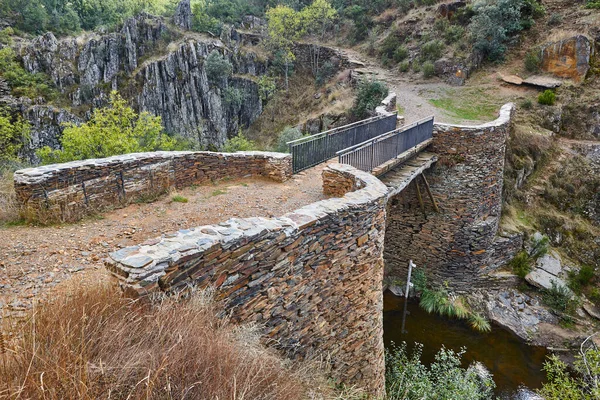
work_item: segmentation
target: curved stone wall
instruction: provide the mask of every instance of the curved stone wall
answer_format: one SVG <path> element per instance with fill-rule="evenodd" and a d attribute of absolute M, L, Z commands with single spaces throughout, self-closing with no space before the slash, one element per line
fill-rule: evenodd
<path fill-rule="evenodd" d="M 426 209 L 424 214 L 418 203 L 415 185 L 410 186 L 389 201 L 385 249 L 386 273 L 392 277 L 405 278 L 407 265 L 411 259 L 437 282 L 449 281 L 456 290 L 468 290 L 473 283 L 511 258 L 519 244 L 497 237 L 502 205 L 502 193 L 506 140 L 509 134 L 511 115 L 515 105 L 507 104 L 501 109 L 499 118 L 492 122 L 477 126 L 458 126 L 435 123 L 432 143 L 428 150 L 440 156 L 437 165 L 425 174 L 440 209 L 437 214 L 427 196 L 423 197 Z"/>
<path fill-rule="evenodd" d="M 334 377 L 347 384 L 359 384 L 375 394 L 381 394 L 384 387 L 383 306 L 382 286 L 383 274 L 383 252 L 387 188 L 377 178 L 346 165 L 335 164 L 323 170 L 324 192 L 342 197 L 319 201 L 278 218 L 235 218 L 221 224 L 191 228 L 112 253 L 106 265 L 118 278 L 126 291 L 135 296 L 156 292 L 172 292 L 182 290 L 191 285 L 216 288 L 216 297 L 222 301 L 235 320 L 248 322 L 255 321 L 263 326 L 265 337 L 272 339 L 275 346 L 291 357 L 322 357 L 330 360 Z"/>
<path fill-rule="evenodd" d="M 30 220 L 45 222 L 73 222 L 89 214 L 123 206 L 140 198 L 157 196 L 166 192 L 173 187 L 179 188 L 196 184 L 200 184 L 227 177 L 238 178 L 250 176 L 271 178 L 276 181 L 286 181 L 291 175 L 291 156 L 283 153 L 257 152 L 219 153 L 207 152 L 176 151 L 178 152 L 156 152 L 127 154 L 101 159 L 92 159 L 19 170 L 13 175 L 17 199 L 23 216 Z"/>

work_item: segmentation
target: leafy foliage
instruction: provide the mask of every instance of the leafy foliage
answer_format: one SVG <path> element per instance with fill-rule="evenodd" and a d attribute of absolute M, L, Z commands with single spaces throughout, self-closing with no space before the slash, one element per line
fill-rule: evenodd
<path fill-rule="evenodd" d="M 275 93 L 277 89 L 276 83 L 274 79 L 266 75 L 264 75 L 259 78 L 258 82 L 258 86 L 259 96 L 263 104 L 267 102 L 272 98 Z"/>
<path fill-rule="evenodd" d="M 359 83 L 357 95 L 356 99 L 352 108 L 350 114 L 354 120 L 360 120 L 368 117 L 388 94 L 388 89 L 383 82 L 366 80 Z"/>
<path fill-rule="evenodd" d="M 490 61 L 497 61 L 502 60 L 506 51 L 506 46 L 520 30 L 529 28 L 533 23 L 533 18 L 538 17 L 544 13 L 543 7 L 535 0 L 482 0 L 477 2 L 473 6 L 474 15 L 471 19 L 469 30 L 473 44 L 475 50 L 479 52 Z"/>
<path fill-rule="evenodd" d="M 233 67 L 230 61 L 226 58 L 217 50 L 212 50 L 207 57 L 205 61 L 205 68 L 208 80 L 213 84 L 218 85 L 222 85 L 231 75 L 233 71 Z"/>
<path fill-rule="evenodd" d="M 406 343 L 403 343 L 399 346 L 393 346 L 391 350 L 386 352 L 386 389 L 387 399 L 392 400 L 448 399 L 475 400 L 491 399 L 495 385 L 490 375 L 481 378 L 474 368 L 465 369 L 461 367 L 461 360 L 466 350 L 463 349 L 457 353 L 444 347 L 436 354 L 434 362 L 428 367 L 421 363 L 422 345 L 417 344 L 411 355 L 408 355 Z"/>
<path fill-rule="evenodd" d="M 176 145 L 176 141 L 163 133 L 160 117 L 153 116 L 145 111 L 138 115 L 132 108 L 128 107 L 125 100 L 116 92 L 112 92 L 110 96 L 110 106 L 96 109 L 89 121 L 79 126 L 69 123 L 64 130 L 61 139 L 62 150 L 56 150 L 46 147 L 39 149 L 37 153 L 44 163 L 61 162 L 94 158 L 100 158 L 129 153 L 162 150 L 172 150 Z"/>
<path fill-rule="evenodd" d="M 522 279 L 526 278 L 525 277 L 532 269 L 530 257 L 526 251 L 521 251 L 510 261 L 509 265 L 515 274 Z"/>
<path fill-rule="evenodd" d="M 562 313 L 573 314 L 578 304 L 577 300 L 568 287 L 558 284 L 554 281 L 552 281 L 552 285 L 550 289 L 545 289 L 542 297 L 545 304 L 554 310 Z"/>
<path fill-rule="evenodd" d="M 0 170 L 4 169 L 6 165 L 19 160 L 19 153 L 24 143 L 29 139 L 30 131 L 30 125 L 20 117 L 13 118 L 7 113 L 0 109 Z"/>
<path fill-rule="evenodd" d="M 45 74 L 40 73 L 32 74 L 26 71 L 22 66 L 20 62 L 16 60 L 16 55 L 13 49 L 9 47 L 0 48 L 0 77 L 5 79 L 8 83 L 14 96 L 18 97 L 23 96 L 31 98 L 35 98 L 41 96 L 48 100 L 52 100 L 57 96 L 57 92 L 53 85 Z"/>
<path fill-rule="evenodd" d="M 432 77 L 435 73 L 435 69 L 434 64 L 430 61 L 428 61 L 424 63 L 422 67 L 423 77 L 427 79 Z"/>
<path fill-rule="evenodd" d="M 70 1 L 54 0 L 4 0 L 0 5 L 0 17 L 14 22 L 14 26 L 23 31 L 37 34 L 51 31 L 60 35 L 73 33 L 82 29 L 91 30 L 101 26 L 111 27 L 122 22 L 127 18 L 142 11 L 158 14 L 171 14 L 179 1 L 175 0 L 74 0 Z"/>
<path fill-rule="evenodd" d="M 280 134 L 278 138 L 277 144 L 274 151 L 285 153 L 289 153 L 289 147 L 287 144 L 287 142 L 302 138 L 303 134 L 298 127 L 286 127 Z"/>
<path fill-rule="evenodd" d="M 248 151 L 255 150 L 256 146 L 254 142 L 246 138 L 241 131 L 234 137 L 227 140 L 223 146 L 222 149 L 223 152 L 231 153 L 239 151 Z"/>
<path fill-rule="evenodd" d="M 537 49 L 533 49 L 527 52 L 525 56 L 525 60 L 524 61 L 525 67 L 528 72 L 535 73 L 539 71 L 541 63 L 541 52 L 539 48 Z"/>
<path fill-rule="evenodd" d="M 576 360 L 573 365 L 575 370 L 576 375 L 574 377 L 570 372 L 566 364 L 556 355 L 549 356 L 543 367 L 549 382 L 544 383 L 542 389 L 538 390 L 538 393 L 548 400 L 591 400 L 600 398 L 600 350 L 593 348 L 589 348 L 576 356 Z"/>
<path fill-rule="evenodd" d="M 545 91 L 541 93 L 538 97 L 538 103 L 544 105 L 554 105 L 556 100 L 556 95 L 554 91 L 550 90 L 545 90 Z"/>

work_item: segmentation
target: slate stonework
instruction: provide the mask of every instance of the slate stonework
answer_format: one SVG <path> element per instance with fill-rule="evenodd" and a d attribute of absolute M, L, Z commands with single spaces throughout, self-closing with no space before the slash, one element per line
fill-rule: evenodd
<path fill-rule="evenodd" d="M 274 339 L 275 346 L 292 358 L 329 357 L 334 377 L 347 384 L 359 384 L 375 394 L 382 394 L 384 386 L 383 305 L 382 285 L 383 275 L 383 252 L 387 189 L 377 178 L 346 165 L 333 164 L 323 171 L 325 193 L 343 196 L 317 202 L 277 218 L 235 218 L 220 224 L 187 229 L 138 246 L 122 249 L 111 254 L 105 265 L 119 278 L 123 288 L 133 296 L 159 292 L 177 292 L 190 286 L 215 287 L 217 299 L 222 300 L 235 321 L 256 322 L 263 326 L 265 338 Z"/>
<path fill-rule="evenodd" d="M 441 212 L 436 213 L 428 197 L 423 195 L 426 211 L 422 212 L 418 202 L 414 182 L 397 196 L 391 198 L 388 206 L 387 227 L 385 246 L 386 273 L 392 277 L 405 278 L 408 262 L 412 259 L 419 268 L 423 268 L 428 276 L 438 282 L 448 281 L 455 290 L 469 290 L 476 281 L 486 279 L 487 274 L 512 258 L 519 242 L 497 237 L 502 204 L 502 191 L 506 141 L 510 127 L 510 119 L 514 106 L 508 103 L 501 110 L 499 118 L 493 122 L 475 127 L 435 124 L 432 144 L 427 150 L 439 155 L 439 161 L 435 167 L 425 173 Z M 425 193 L 424 186 L 420 190 Z"/>
<path fill-rule="evenodd" d="M 283 153 L 254 152 L 222 153 L 182 151 L 178 152 L 157 152 L 128 154 L 101 159 L 93 159 L 26 169 L 15 172 L 14 179 L 17 200 L 20 205 L 22 215 L 28 219 L 46 222 L 72 222 L 92 213 L 120 207 L 145 196 L 156 196 L 164 193 L 173 187 L 180 188 L 196 184 L 200 184 L 227 177 L 236 178 L 251 176 L 262 176 L 278 181 L 286 181 L 291 175 L 291 156 Z"/>

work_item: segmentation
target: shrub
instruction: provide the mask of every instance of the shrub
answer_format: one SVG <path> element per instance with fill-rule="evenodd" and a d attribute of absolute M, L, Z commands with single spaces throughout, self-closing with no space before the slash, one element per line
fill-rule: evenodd
<path fill-rule="evenodd" d="M 399 68 L 400 72 L 408 72 L 410 68 L 410 62 L 406 60 L 399 64 Z"/>
<path fill-rule="evenodd" d="M 28 122 L 23 120 L 20 116 L 13 118 L 6 112 L 0 108 L 0 171 L 2 171 L 8 164 L 19 160 L 19 153 L 25 142 L 29 139 L 30 133 L 30 126 Z"/>
<path fill-rule="evenodd" d="M 550 26 L 556 26 L 561 24 L 563 20 L 562 14 L 554 13 L 549 17 L 547 24 Z"/>
<path fill-rule="evenodd" d="M 581 351 L 576 356 L 573 364 L 573 368 L 569 368 L 556 354 L 550 355 L 544 364 L 544 368 L 547 378 L 547 382 L 543 384 L 542 388 L 537 391 L 544 399 L 553 400 L 573 399 L 590 400 L 600 398 L 600 387 L 597 385 L 600 380 L 600 351 L 594 346 Z M 572 376 L 571 372 L 574 368 L 576 378 Z"/>
<path fill-rule="evenodd" d="M 328 81 L 333 77 L 337 70 L 337 69 L 333 63 L 329 61 L 327 61 L 322 64 L 318 70 L 316 77 L 316 84 L 320 86 L 324 84 Z"/>
<path fill-rule="evenodd" d="M 435 61 L 441 57 L 444 46 L 440 40 L 432 40 L 422 45 L 421 50 L 421 61 Z"/>
<path fill-rule="evenodd" d="M 0 48 L 0 78 L 4 78 L 8 83 L 14 96 L 19 97 L 24 96 L 32 99 L 40 96 L 44 97 L 47 102 L 57 97 L 58 93 L 50 80 L 45 74 L 39 73 L 33 74 L 29 73 L 24 69 L 19 61 L 17 61 L 16 54 L 12 48 L 8 47 Z"/>
<path fill-rule="evenodd" d="M 98 399 L 102 398 L 163 399 L 232 399 L 236 398 L 263 399 L 299 400 L 304 398 L 304 388 L 293 372 L 283 366 L 282 361 L 258 344 L 258 335 L 249 327 L 235 327 L 226 320 L 217 318 L 218 311 L 207 292 L 193 291 L 187 299 L 165 297 L 151 304 L 131 300 L 123 297 L 118 287 L 103 283 L 73 289 L 36 308 L 18 325 L 15 340 L 3 342 L 0 358 L 0 389 L 7 398 L 37 398 L 56 399 Z"/>
<path fill-rule="evenodd" d="M 435 68 L 433 63 L 429 61 L 428 61 L 424 63 L 422 67 L 423 76 L 427 79 L 432 77 L 435 73 Z"/>
<path fill-rule="evenodd" d="M 188 203 L 189 199 L 181 195 L 178 194 L 174 194 L 171 199 L 173 202 L 184 203 Z"/>
<path fill-rule="evenodd" d="M 408 57 L 409 53 L 408 49 L 404 46 L 400 46 L 394 51 L 393 56 L 394 61 L 399 62 L 403 61 L 404 60 Z"/>
<path fill-rule="evenodd" d="M 303 136 L 302 133 L 298 127 L 286 127 L 280 134 L 278 138 L 277 144 L 275 148 L 275 151 L 283 153 L 289 153 L 289 147 L 287 143 L 294 140 L 299 139 Z"/>
<path fill-rule="evenodd" d="M 526 110 L 529 110 L 533 108 L 533 102 L 530 100 L 532 99 L 524 99 L 520 104 L 521 107 Z"/>
<path fill-rule="evenodd" d="M 392 344 L 392 349 L 386 352 L 386 399 L 395 400 L 440 399 L 485 400 L 492 398 L 495 386 L 491 374 L 484 377 L 480 376 L 473 368 L 462 369 L 462 357 L 465 352 L 464 348 L 457 353 L 444 347 L 436 354 L 434 362 L 428 367 L 422 364 L 421 357 L 423 348 L 422 344 L 416 344 L 411 356 L 407 352 L 406 342 L 398 346 Z"/>
<path fill-rule="evenodd" d="M 552 285 L 550 289 L 544 289 L 542 298 L 545 304 L 552 309 L 562 313 L 571 314 L 575 311 L 578 303 L 575 297 L 568 287 L 556 283 L 556 281 L 552 281 Z"/>
<path fill-rule="evenodd" d="M 357 94 L 354 104 L 350 111 L 350 114 L 354 120 L 360 120 L 368 117 L 388 94 L 388 87 L 383 83 L 378 81 L 364 80 L 359 83 Z"/>
<path fill-rule="evenodd" d="M 550 106 L 555 104 L 556 99 L 556 95 L 554 91 L 550 90 L 545 90 L 545 91 L 541 93 L 538 97 L 538 103 L 544 105 L 548 105 Z"/>
<path fill-rule="evenodd" d="M 572 271 L 569 272 L 569 288 L 576 293 L 580 294 L 583 288 L 590 284 L 592 280 L 595 276 L 595 269 L 588 265 L 582 265 L 578 272 Z"/>
<path fill-rule="evenodd" d="M 260 99 L 264 103 L 268 102 L 276 92 L 277 88 L 276 84 L 274 79 L 266 75 L 264 75 L 259 78 L 258 83 L 258 90 Z"/>
<path fill-rule="evenodd" d="M 515 274 L 521 278 L 524 279 L 527 274 L 531 271 L 531 264 L 529 256 L 526 251 L 521 251 L 510 261 L 509 265 Z"/>
<path fill-rule="evenodd" d="M 524 61 L 525 67 L 528 72 L 535 73 L 539 71 L 541 63 L 540 49 L 532 49 L 526 53 Z"/>
<path fill-rule="evenodd" d="M 163 133 L 161 118 L 145 112 L 138 114 L 131 108 L 127 106 L 126 101 L 114 90 L 110 96 L 110 105 L 106 107 L 95 109 L 89 121 L 78 126 L 74 124 L 68 124 L 64 130 L 61 139 L 62 150 L 54 150 L 46 146 L 36 152 L 43 163 L 64 162 L 94 158 L 102 158 L 120 154 L 161 150 L 172 150 L 176 145 L 176 141 Z"/>
<path fill-rule="evenodd" d="M 457 25 L 452 25 L 448 27 L 444 33 L 444 38 L 446 42 L 446 43 L 450 44 L 455 43 L 462 39 L 463 38 L 465 33 L 465 29 L 461 26 Z"/>
<path fill-rule="evenodd" d="M 223 82 L 225 80 L 231 76 L 233 69 L 232 64 L 222 55 L 216 50 L 213 50 L 208 56 L 205 61 L 205 68 L 208 80 L 212 83 L 216 85 L 221 85 Z"/>
<path fill-rule="evenodd" d="M 403 39 L 399 31 L 398 30 L 394 30 L 383 40 L 379 49 L 382 60 L 393 60 L 397 62 L 401 61 L 402 58 L 396 60 L 396 53 L 398 49 L 402 47 Z M 401 49 L 399 55 L 401 55 L 402 51 Z"/>
<path fill-rule="evenodd" d="M 239 151 L 248 151 L 255 150 L 256 146 L 254 142 L 246 138 L 240 130 L 237 136 L 231 138 L 226 140 L 226 141 L 222 147 L 223 152 L 231 153 Z"/>
<path fill-rule="evenodd" d="M 223 98 L 225 105 L 226 105 L 235 109 L 239 109 L 243 102 L 243 95 L 241 91 L 233 87 L 227 87 L 224 91 Z"/>

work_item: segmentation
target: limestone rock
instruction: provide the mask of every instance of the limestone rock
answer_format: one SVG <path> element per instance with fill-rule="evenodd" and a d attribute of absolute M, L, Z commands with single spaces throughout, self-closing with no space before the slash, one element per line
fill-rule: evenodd
<path fill-rule="evenodd" d="M 541 54 L 541 69 L 558 77 L 571 79 L 575 82 L 581 82 L 585 77 L 590 67 L 590 59 L 592 51 L 592 47 L 589 39 L 581 34 L 573 37 L 556 42 L 550 43 L 542 47 Z"/>
<path fill-rule="evenodd" d="M 186 30 L 190 30 L 192 26 L 192 17 L 193 17 L 190 0 L 181 0 L 178 5 L 174 14 L 173 19 L 174 24 Z"/>

